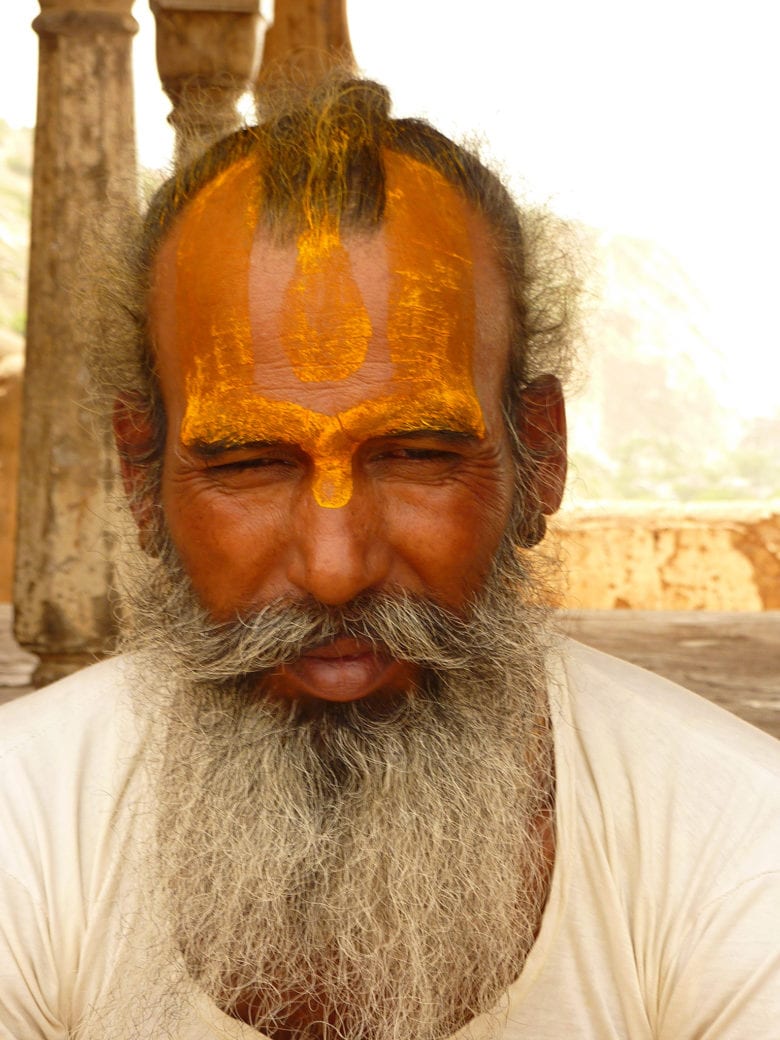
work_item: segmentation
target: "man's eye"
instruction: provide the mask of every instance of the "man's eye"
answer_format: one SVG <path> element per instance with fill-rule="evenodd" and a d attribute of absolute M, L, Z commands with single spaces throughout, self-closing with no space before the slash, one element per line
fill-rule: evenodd
<path fill-rule="evenodd" d="M 289 459 L 270 457 L 254 457 L 213 464 L 208 467 L 209 470 L 215 470 L 221 472 L 238 472 L 243 470 L 268 468 L 275 466 L 288 466 L 292 464 Z"/>
<path fill-rule="evenodd" d="M 284 456 L 264 455 L 235 459 L 223 462 L 212 462 L 205 470 L 211 480 L 226 487 L 239 488 L 255 487 L 287 478 L 295 469 L 295 460 Z"/>
<path fill-rule="evenodd" d="M 425 448 L 398 448 L 385 453 L 383 457 L 395 458 L 412 461 L 432 461 L 455 460 L 458 456 L 453 452 L 441 449 Z"/>
<path fill-rule="evenodd" d="M 375 463 L 394 472 L 414 474 L 433 473 L 440 473 L 449 469 L 454 466 L 460 461 L 461 457 L 458 453 L 445 448 L 408 446 L 398 445 L 388 447 L 379 451 L 373 456 Z"/>

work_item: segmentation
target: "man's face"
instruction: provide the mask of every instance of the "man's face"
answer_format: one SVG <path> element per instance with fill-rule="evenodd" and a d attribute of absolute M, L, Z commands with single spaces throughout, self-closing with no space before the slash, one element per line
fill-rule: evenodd
<path fill-rule="evenodd" d="M 509 306 L 505 281 L 484 223 L 440 176 L 405 157 L 388 155 L 388 210 L 377 232 L 341 236 L 331 227 L 318 228 L 281 247 L 256 230 L 257 214 L 249 200 L 254 172 L 248 163 L 233 166 L 187 207 L 160 251 L 155 266 L 150 318 L 168 424 L 162 478 L 162 503 L 170 534 L 198 597 L 214 620 L 227 620 L 280 599 L 343 606 L 367 591 L 403 591 L 428 597 L 459 614 L 482 587 L 509 519 L 515 471 L 500 406 L 508 351 Z M 384 656 L 368 643 L 350 637 L 319 647 L 271 675 L 269 689 L 280 695 L 348 702 L 383 690 L 406 690 L 416 679 L 416 666 Z"/>

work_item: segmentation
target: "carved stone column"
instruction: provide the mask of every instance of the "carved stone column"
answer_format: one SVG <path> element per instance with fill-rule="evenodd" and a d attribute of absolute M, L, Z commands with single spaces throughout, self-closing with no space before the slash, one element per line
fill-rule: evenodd
<path fill-rule="evenodd" d="M 347 0 L 275 0 L 273 23 L 266 35 L 258 87 L 261 94 L 264 81 L 273 78 L 279 70 L 288 70 L 299 79 L 314 80 L 335 66 L 355 68 L 355 61 L 348 30 Z"/>
<path fill-rule="evenodd" d="M 89 325 L 80 298 L 89 298 L 81 271 L 99 268 L 100 257 L 85 258 L 85 224 L 96 219 L 109 223 L 134 194 L 135 154 L 130 40 L 138 25 L 131 16 L 132 0 L 40 0 L 41 12 L 32 25 L 39 36 L 40 58 L 31 227 L 26 368 L 24 386 L 15 582 L 15 635 L 21 645 L 39 656 L 41 663 L 35 677 L 39 685 L 83 665 L 109 648 L 113 630 L 109 596 L 111 577 L 111 539 L 107 524 L 112 468 L 108 436 L 94 433 L 94 420 L 88 403 L 85 361 Z"/>
<path fill-rule="evenodd" d="M 242 122 L 235 105 L 243 94 L 252 89 L 259 62 L 260 46 L 260 29 L 259 0 L 149 0 L 155 17 L 157 34 L 157 63 L 162 85 L 173 105 L 169 120 L 176 132 L 176 165 L 188 162 L 213 141 L 237 128 Z"/>

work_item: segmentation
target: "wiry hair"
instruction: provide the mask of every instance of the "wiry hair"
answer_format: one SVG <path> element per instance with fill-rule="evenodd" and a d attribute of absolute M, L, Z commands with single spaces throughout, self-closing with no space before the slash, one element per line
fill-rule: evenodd
<path fill-rule="evenodd" d="M 110 324 L 103 332 L 93 366 L 100 389 L 108 397 L 131 397 L 138 412 L 151 422 L 154 433 L 147 462 L 158 462 L 164 441 L 165 419 L 146 320 L 146 300 L 151 269 L 160 244 L 185 206 L 221 172 L 246 156 L 257 156 L 261 226 L 280 243 L 291 241 L 304 230 L 329 222 L 343 231 L 368 230 L 381 226 L 386 202 L 384 152 L 402 153 L 441 173 L 487 221 L 508 280 L 512 307 L 512 338 L 505 405 L 511 415 L 524 387 L 544 371 L 566 378 L 574 329 L 576 286 L 569 248 L 560 245 L 566 227 L 546 212 L 518 208 L 502 181 L 470 150 L 455 143 L 422 119 L 391 119 L 389 92 L 375 82 L 335 77 L 306 92 L 276 93 L 264 106 L 262 123 L 241 129 L 213 145 L 191 165 L 175 173 L 155 194 L 134 243 L 129 275 L 115 293 Z"/>

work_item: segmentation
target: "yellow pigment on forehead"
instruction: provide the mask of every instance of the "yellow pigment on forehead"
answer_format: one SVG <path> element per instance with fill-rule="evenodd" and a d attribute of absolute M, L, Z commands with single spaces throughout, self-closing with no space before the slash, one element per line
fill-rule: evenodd
<path fill-rule="evenodd" d="M 313 411 L 293 401 L 277 401 L 263 395 L 261 382 L 256 385 L 248 299 L 249 271 L 259 206 L 256 194 L 257 170 L 254 159 L 244 159 L 219 175 L 194 201 L 182 222 L 177 253 L 177 311 L 179 344 L 186 368 L 186 407 L 181 433 L 183 443 L 218 443 L 235 446 L 260 441 L 283 441 L 299 445 L 314 462 L 312 492 L 319 505 L 335 508 L 345 505 L 352 495 L 352 458 L 357 447 L 368 438 L 406 431 L 453 429 L 483 436 L 484 422 L 472 378 L 475 313 L 472 258 L 466 201 L 441 175 L 409 157 L 387 152 L 385 232 L 389 273 L 387 348 L 392 368 L 391 392 L 331 415 Z M 300 383 L 339 382 L 361 370 L 373 334 L 370 319 L 352 271 L 349 253 L 327 217 L 320 226 L 307 229 L 297 240 L 295 271 L 285 291 L 280 318 L 280 338 L 286 364 Z M 278 366 L 271 342 L 263 344 L 264 360 Z"/>
<path fill-rule="evenodd" d="M 387 395 L 363 402 L 332 416 L 317 412 L 291 402 L 270 400 L 259 395 L 248 395 L 242 391 L 225 394 L 218 390 L 205 399 L 196 439 L 205 444 L 218 443 L 227 449 L 258 441 L 285 442 L 300 445 L 314 463 L 313 494 L 319 505 L 334 508 L 346 505 L 352 496 L 352 456 L 360 443 L 383 432 L 400 432 L 424 429 L 427 421 L 421 416 L 438 415 L 441 428 L 468 431 L 473 411 L 471 395 L 444 394 L 434 391 L 418 401 L 417 409 L 411 408 L 408 400 L 398 395 Z"/>
<path fill-rule="evenodd" d="M 176 258 L 176 314 L 177 344 L 186 372 L 187 409 L 185 427 L 192 423 L 201 410 L 201 402 L 216 385 L 227 391 L 244 384 L 247 369 L 254 365 L 249 314 L 249 264 L 258 216 L 258 201 L 255 187 L 258 177 L 256 160 L 249 157 L 237 162 L 216 176 L 190 203 L 180 224 Z"/>
<path fill-rule="evenodd" d="M 472 370 L 475 333 L 475 306 L 472 251 L 469 233 L 469 209 L 464 197 L 438 173 L 408 156 L 388 152 L 385 156 L 387 195 L 385 223 L 391 281 L 387 332 L 390 354 L 395 367 L 395 379 L 400 391 L 414 396 L 421 386 L 440 386 L 444 395 L 468 396 L 472 402 L 472 424 L 480 436 L 484 431 L 481 411 L 474 391 Z"/>
<path fill-rule="evenodd" d="M 372 332 L 371 321 L 352 273 L 349 255 L 337 231 L 327 226 L 306 230 L 297 240 L 297 256 L 295 273 L 285 293 L 281 327 L 281 339 L 295 375 L 303 382 L 316 382 L 341 380 L 358 371 L 365 359 Z"/>

